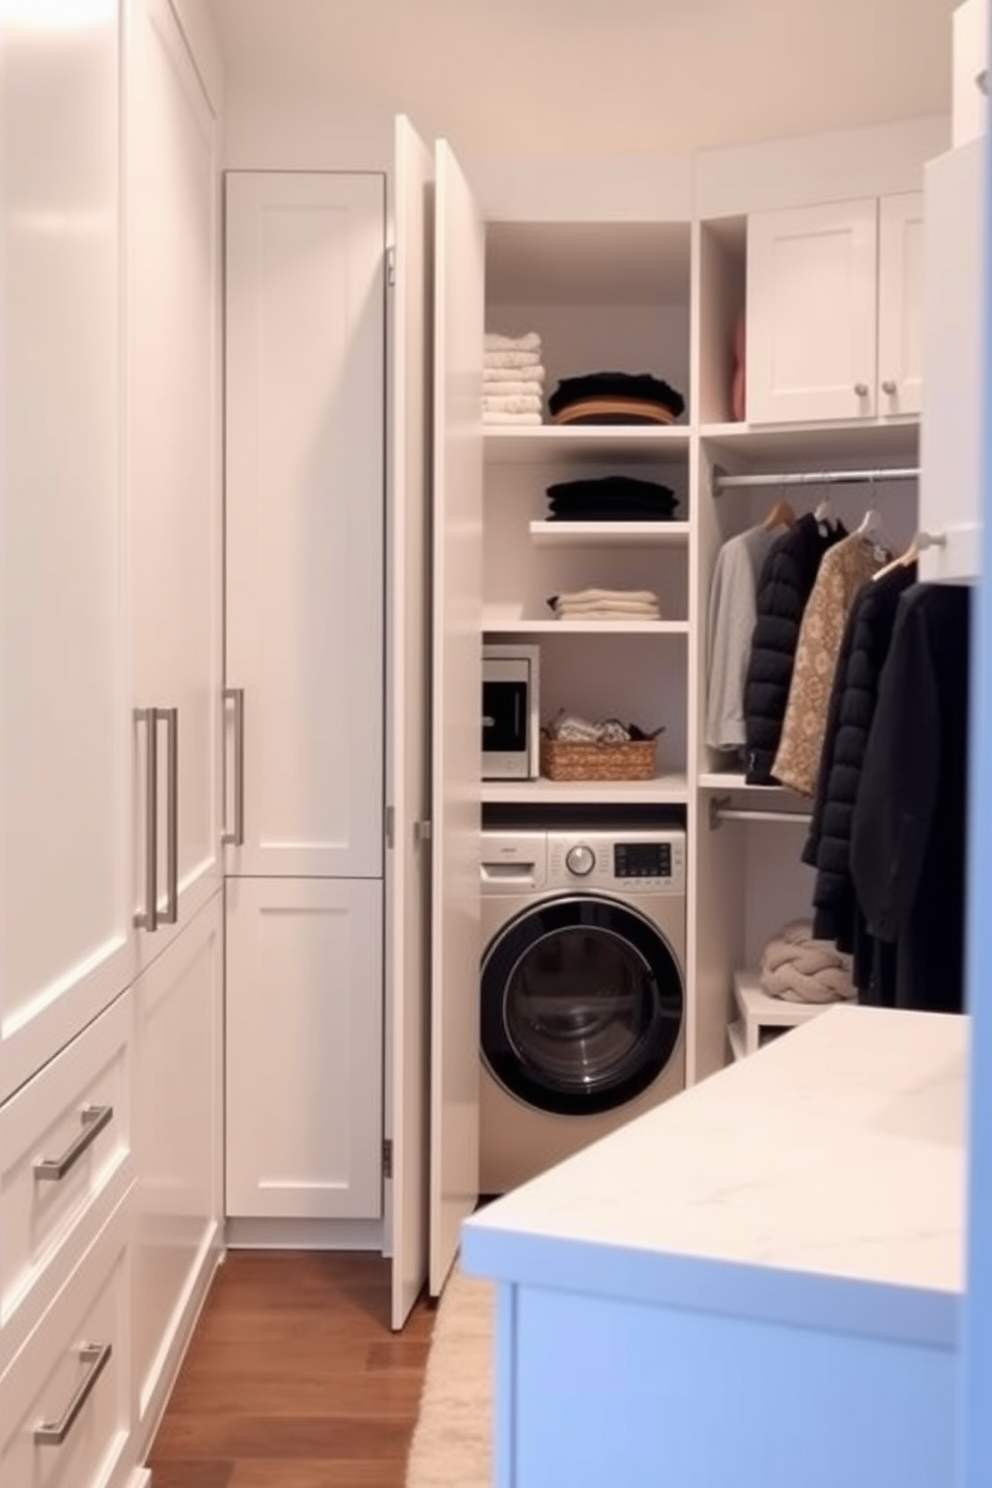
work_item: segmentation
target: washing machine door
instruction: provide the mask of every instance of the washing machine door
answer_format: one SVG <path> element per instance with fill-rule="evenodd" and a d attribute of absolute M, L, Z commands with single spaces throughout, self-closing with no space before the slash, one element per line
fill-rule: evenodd
<path fill-rule="evenodd" d="M 534 1108 L 561 1114 L 598 1113 L 621 1106 L 646 1089 L 664 1069 L 678 1045 L 684 1017 L 684 989 L 680 967 L 661 929 L 628 905 L 597 895 L 568 895 L 534 904 L 503 926 L 485 951 L 481 976 L 481 1053 L 492 1075 L 512 1094 Z"/>

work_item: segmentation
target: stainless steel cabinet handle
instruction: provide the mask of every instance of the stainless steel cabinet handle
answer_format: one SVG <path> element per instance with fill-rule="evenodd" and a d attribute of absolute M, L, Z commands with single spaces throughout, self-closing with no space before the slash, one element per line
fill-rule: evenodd
<path fill-rule="evenodd" d="M 34 1442 L 39 1445 L 60 1446 L 66 1439 L 73 1425 L 112 1354 L 112 1344 L 85 1345 L 79 1349 L 79 1360 L 89 1368 L 71 1398 L 62 1416 L 56 1422 L 42 1422 L 34 1429 Z"/>
<path fill-rule="evenodd" d="M 157 714 L 154 708 L 135 710 L 135 720 L 144 724 L 146 739 L 145 807 L 146 811 L 145 834 L 145 908 L 135 914 L 135 924 L 149 932 L 157 931 L 158 924 L 157 901 Z"/>
<path fill-rule="evenodd" d="M 882 391 L 887 395 L 891 396 L 895 394 L 897 390 L 897 385 L 895 381 L 891 379 L 886 379 L 881 382 Z"/>
<path fill-rule="evenodd" d="M 178 707 L 156 709 L 156 718 L 165 722 L 167 726 L 168 756 L 167 791 L 167 828 L 166 847 L 167 899 L 166 908 L 159 916 L 160 923 L 177 924 L 178 918 Z"/>
<path fill-rule="evenodd" d="M 868 396 L 868 385 L 862 382 L 859 382 L 854 385 L 854 392 L 859 398 Z"/>
<path fill-rule="evenodd" d="M 59 1158 L 42 1159 L 35 1163 L 33 1171 L 37 1179 L 61 1181 L 112 1119 L 114 1112 L 112 1105 L 84 1107 L 80 1114 L 83 1129 Z"/>
<path fill-rule="evenodd" d="M 244 844 L 244 803 L 245 791 L 244 750 L 245 720 L 245 690 L 241 688 L 226 688 L 224 692 L 224 700 L 233 702 L 235 727 L 234 742 L 234 825 L 232 831 L 225 831 L 222 835 L 222 844 L 240 846 Z"/>

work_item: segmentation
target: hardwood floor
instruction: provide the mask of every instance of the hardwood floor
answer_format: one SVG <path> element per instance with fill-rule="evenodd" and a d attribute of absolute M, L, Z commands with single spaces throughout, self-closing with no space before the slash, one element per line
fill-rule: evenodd
<path fill-rule="evenodd" d="M 148 1459 L 156 1488 L 402 1488 L 408 1447 L 416 1415 L 435 1311 L 434 1306 L 421 1300 L 401 1335 L 389 1330 L 389 1263 L 374 1254 L 231 1251 L 217 1274 Z"/>

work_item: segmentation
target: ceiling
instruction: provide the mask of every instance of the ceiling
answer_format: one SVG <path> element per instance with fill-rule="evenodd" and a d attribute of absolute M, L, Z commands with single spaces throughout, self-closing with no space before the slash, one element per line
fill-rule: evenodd
<path fill-rule="evenodd" d="M 447 136 L 458 149 L 477 156 L 686 155 L 707 149 L 949 112 L 951 20 L 953 0 L 694 0 L 204 0 L 213 14 L 234 83 L 304 94 L 330 93 L 340 105 L 407 113 L 423 133 Z"/>

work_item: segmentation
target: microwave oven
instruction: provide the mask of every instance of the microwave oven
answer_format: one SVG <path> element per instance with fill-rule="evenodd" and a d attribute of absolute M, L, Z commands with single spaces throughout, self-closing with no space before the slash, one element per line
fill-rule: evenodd
<path fill-rule="evenodd" d="M 488 644 L 483 647 L 482 678 L 482 779 L 534 779 L 539 774 L 539 648 L 535 646 Z"/>

